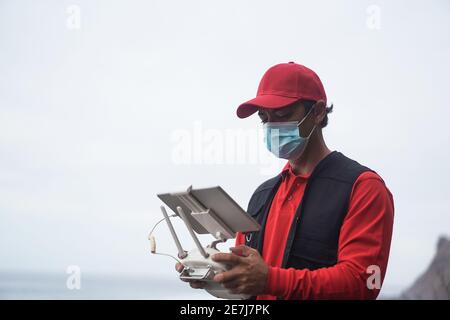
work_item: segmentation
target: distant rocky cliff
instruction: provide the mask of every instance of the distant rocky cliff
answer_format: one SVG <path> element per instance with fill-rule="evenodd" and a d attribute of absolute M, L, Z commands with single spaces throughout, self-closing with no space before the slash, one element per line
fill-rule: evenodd
<path fill-rule="evenodd" d="M 429 299 L 450 300 L 450 240 L 444 237 L 440 237 L 438 242 L 437 251 L 428 269 L 415 281 L 413 285 L 401 294 L 400 299 L 414 299 L 427 300 Z"/>

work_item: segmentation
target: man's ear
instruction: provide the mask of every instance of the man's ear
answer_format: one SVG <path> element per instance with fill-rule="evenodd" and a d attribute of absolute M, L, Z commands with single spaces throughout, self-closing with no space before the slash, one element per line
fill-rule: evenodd
<path fill-rule="evenodd" d="M 316 125 L 320 125 L 323 119 L 325 118 L 326 114 L 326 104 L 324 100 L 318 100 L 315 105 L 313 109 L 314 119 L 314 121 Z"/>

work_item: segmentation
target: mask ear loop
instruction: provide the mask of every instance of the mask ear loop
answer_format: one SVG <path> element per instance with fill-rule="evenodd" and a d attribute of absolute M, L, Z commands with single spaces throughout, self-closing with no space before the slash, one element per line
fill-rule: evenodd
<path fill-rule="evenodd" d="M 300 121 L 299 122 L 297 125 L 298 129 L 299 127 L 306 119 L 313 110 L 316 104 L 314 104 L 309 111 L 305 117 Z M 315 123 L 311 131 L 307 137 L 304 138 L 306 139 L 310 140 L 309 139 L 314 131 L 317 125 Z"/>

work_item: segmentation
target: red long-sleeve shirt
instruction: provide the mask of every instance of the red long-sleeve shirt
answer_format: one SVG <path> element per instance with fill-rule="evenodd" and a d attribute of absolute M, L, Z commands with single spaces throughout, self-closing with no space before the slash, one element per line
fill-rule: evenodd
<path fill-rule="evenodd" d="M 373 274 L 374 270 L 369 267 L 374 265 L 379 267 L 381 284 L 384 278 L 388 261 L 393 226 L 394 210 L 393 198 L 383 181 L 375 172 L 365 172 L 358 177 L 353 186 L 348 211 L 340 231 L 338 250 L 338 257 L 336 265 L 315 270 L 287 268 L 281 268 L 284 250 L 288 234 L 294 217 L 303 195 L 309 176 L 295 175 L 288 162 L 284 169 L 285 175 L 274 198 L 267 220 L 264 236 L 264 243 L 262 257 L 269 267 L 266 285 L 266 294 L 257 296 L 257 300 L 274 299 L 278 296 L 288 299 L 375 299 L 378 295 L 380 289 L 370 289 L 367 285 L 367 278 Z M 244 234 L 238 233 L 235 246 L 245 244 Z M 369 282 L 374 283 L 372 276 Z"/>

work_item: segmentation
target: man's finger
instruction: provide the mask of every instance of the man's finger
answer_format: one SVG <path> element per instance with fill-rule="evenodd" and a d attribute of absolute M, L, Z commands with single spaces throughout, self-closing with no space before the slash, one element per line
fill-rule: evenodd
<path fill-rule="evenodd" d="M 214 281 L 222 283 L 233 281 L 239 277 L 240 276 L 240 272 L 239 271 L 235 269 L 232 269 L 229 271 L 222 272 L 216 275 L 215 276 L 213 279 Z"/>
<path fill-rule="evenodd" d="M 252 253 L 254 249 L 251 248 L 247 246 L 243 245 L 238 245 L 240 246 L 232 247 L 231 246 L 230 251 L 235 254 L 241 256 L 247 257 L 248 256 Z"/>
<path fill-rule="evenodd" d="M 235 294 L 239 294 L 244 293 L 244 291 L 245 287 L 243 286 L 240 286 L 236 287 L 232 289 L 228 290 L 231 292 L 229 293 Z"/>
<path fill-rule="evenodd" d="M 242 258 L 232 253 L 217 253 L 212 256 L 212 260 L 217 262 L 221 262 L 234 264 L 238 264 L 242 262 Z"/>
<path fill-rule="evenodd" d="M 205 283 L 201 281 L 191 281 L 189 282 L 191 287 L 195 289 L 203 289 L 205 287 Z"/>
<path fill-rule="evenodd" d="M 203 288 L 205 285 L 205 283 L 201 281 L 195 280 L 185 279 L 181 279 L 181 281 L 189 283 L 189 285 L 193 288 Z"/>
<path fill-rule="evenodd" d="M 239 278 L 236 278 L 236 279 L 226 282 L 222 283 L 223 287 L 225 287 L 227 289 L 232 289 L 236 288 L 240 285 L 240 281 L 241 282 Z"/>
<path fill-rule="evenodd" d="M 183 269 L 184 268 L 182 264 L 180 263 L 176 263 L 175 268 L 177 272 L 181 272 Z"/>

